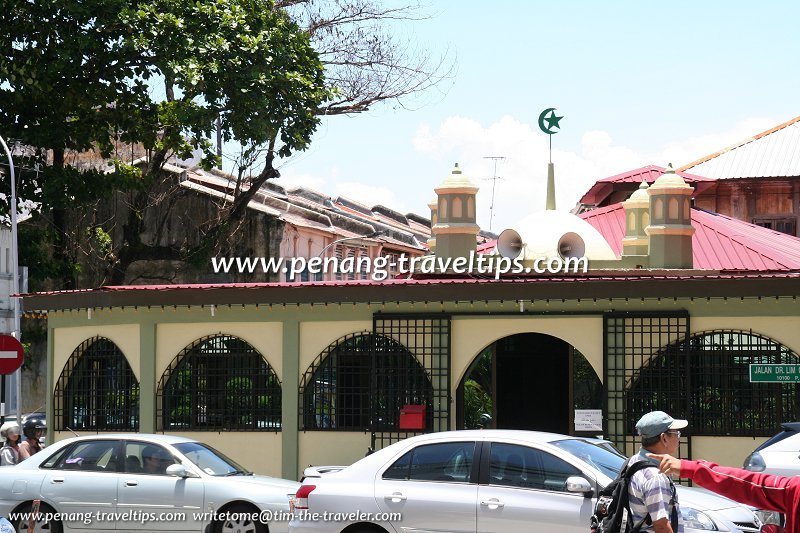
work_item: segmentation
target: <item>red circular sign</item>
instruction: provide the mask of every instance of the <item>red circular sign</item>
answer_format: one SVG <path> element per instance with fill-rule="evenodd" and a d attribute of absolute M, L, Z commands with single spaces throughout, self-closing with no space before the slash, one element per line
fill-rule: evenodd
<path fill-rule="evenodd" d="M 13 373 L 22 365 L 24 357 L 24 349 L 21 343 L 14 337 L 10 335 L 0 335 L 0 375 L 5 375 Z"/>

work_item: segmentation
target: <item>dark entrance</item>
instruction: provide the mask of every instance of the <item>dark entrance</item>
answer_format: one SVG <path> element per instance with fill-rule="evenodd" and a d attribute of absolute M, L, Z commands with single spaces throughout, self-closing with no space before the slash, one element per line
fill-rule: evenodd
<path fill-rule="evenodd" d="M 520 429 L 569 433 L 569 367 L 568 354 L 569 346 L 566 342 L 548 335 L 529 333 L 504 338 L 496 343 L 495 369 L 496 373 L 496 428 Z"/>
<path fill-rule="evenodd" d="M 597 375 L 581 353 L 561 339 L 541 333 L 524 333 L 503 338 L 490 345 L 478 356 L 460 384 L 458 391 L 458 428 L 488 427 L 504 429 L 519 429 L 574 434 L 574 409 L 601 409 L 603 396 L 602 385 Z"/>

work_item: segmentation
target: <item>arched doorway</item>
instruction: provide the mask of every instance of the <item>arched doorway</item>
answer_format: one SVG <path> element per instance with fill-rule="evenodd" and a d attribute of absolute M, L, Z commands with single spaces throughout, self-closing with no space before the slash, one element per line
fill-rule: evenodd
<path fill-rule="evenodd" d="M 522 429 L 574 434 L 574 409 L 602 409 L 604 398 L 602 384 L 594 370 L 582 354 L 568 343 L 556 337 L 539 333 L 523 333 L 502 338 L 483 349 L 474 360 L 457 389 L 457 427 L 469 429 L 485 426 L 484 422 L 490 419 L 488 427 L 504 429 Z"/>

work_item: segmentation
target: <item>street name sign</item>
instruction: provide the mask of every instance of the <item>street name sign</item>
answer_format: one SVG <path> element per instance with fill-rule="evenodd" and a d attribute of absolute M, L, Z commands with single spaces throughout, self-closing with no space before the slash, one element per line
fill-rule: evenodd
<path fill-rule="evenodd" d="M 14 337 L 10 335 L 0 335 L 0 375 L 5 375 L 13 373 L 22 365 L 24 356 L 24 349 L 21 343 Z"/>
<path fill-rule="evenodd" d="M 750 364 L 750 382 L 777 383 L 793 383 L 800 382 L 800 365 L 796 364 Z"/>

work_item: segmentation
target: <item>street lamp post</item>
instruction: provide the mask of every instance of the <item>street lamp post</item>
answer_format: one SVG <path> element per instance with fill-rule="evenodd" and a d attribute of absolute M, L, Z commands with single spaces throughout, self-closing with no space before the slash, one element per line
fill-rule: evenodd
<path fill-rule="evenodd" d="M 11 293 L 15 295 L 19 295 L 19 277 L 18 254 L 17 229 L 17 209 L 16 192 L 15 173 L 12 155 L 4 139 L 0 135 L 0 141 L 8 159 L 10 171 L 11 198 L 10 207 L 11 231 L 11 266 L 12 270 Z M 12 297 L 11 300 L 13 307 L 13 330 L 12 334 L 17 340 L 21 340 L 20 313 L 18 297 Z M 17 422 L 21 427 L 22 424 L 21 409 L 21 367 L 15 373 L 16 410 Z"/>
<path fill-rule="evenodd" d="M 379 230 L 363 236 L 356 236 L 343 238 L 335 240 L 330 243 L 323 248 L 316 257 L 320 258 L 323 257 L 326 251 L 335 245 L 344 242 L 353 240 L 368 239 L 382 236 L 387 232 L 384 230 Z"/>
<path fill-rule="evenodd" d="M 363 236 L 359 236 L 347 237 L 335 240 L 323 247 L 323 248 L 316 256 L 316 258 L 322 258 L 327 250 L 336 245 L 341 243 L 353 240 L 368 239 L 374 238 L 382 236 L 386 234 L 386 230 L 379 230 Z"/>

